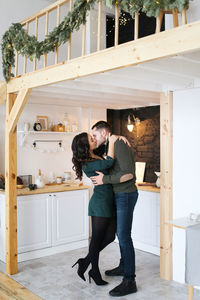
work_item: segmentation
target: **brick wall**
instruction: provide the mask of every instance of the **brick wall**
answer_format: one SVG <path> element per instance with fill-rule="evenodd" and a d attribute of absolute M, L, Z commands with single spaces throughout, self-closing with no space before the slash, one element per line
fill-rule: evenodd
<path fill-rule="evenodd" d="M 113 133 L 123 135 L 127 137 L 130 142 L 135 155 L 135 161 L 146 162 L 146 167 L 145 172 L 144 181 L 149 182 L 155 182 L 157 178 L 153 171 L 160 171 L 160 106 L 154 106 L 150 107 L 144 107 L 135 109 L 117 110 L 108 110 L 107 113 L 108 122 L 112 125 Z M 133 114 L 141 120 L 140 124 L 134 127 L 133 131 L 129 132 L 127 128 L 127 122 L 129 114 Z"/>

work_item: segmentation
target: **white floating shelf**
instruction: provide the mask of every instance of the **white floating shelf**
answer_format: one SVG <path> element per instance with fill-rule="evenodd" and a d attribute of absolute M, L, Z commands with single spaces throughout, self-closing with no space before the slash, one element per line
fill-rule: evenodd
<path fill-rule="evenodd" d="M 64 132 L 48 131 L 17 131 L 17 133 L 26 135 L 33 134 L 63 134 L 70 135 L 77 134 L 80 132 Z"/>

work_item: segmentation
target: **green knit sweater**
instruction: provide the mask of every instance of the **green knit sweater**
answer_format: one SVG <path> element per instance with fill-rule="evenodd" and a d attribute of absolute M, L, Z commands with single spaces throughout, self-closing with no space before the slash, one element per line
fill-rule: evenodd
<path fill-rule="evenodd" d="M 111 183 L 113 186 L 114 193 L 125 192 L 133 192 L 137 190 L 135 183 L 135 165 L 134 156 L 132 151 L 130 147 L 121 140 L 118 139 L 115 143 L 114 146 L 114 164 L 109 171 L 109 175 L 104 175 L 103 178 L 103 182 L 105 184 Z M 120 178 L 126 174 L 133 174 L 133 178 L 132 179 L 125 182 L 120 182 Z"/>

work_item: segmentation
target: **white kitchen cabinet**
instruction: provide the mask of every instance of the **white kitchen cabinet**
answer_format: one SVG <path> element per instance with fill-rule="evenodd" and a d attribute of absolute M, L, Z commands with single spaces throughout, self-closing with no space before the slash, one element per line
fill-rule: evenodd
<path fill-rule="evenodd" d="M 52 244 L 53 246 L 72 242 L 80 240 L 87 239 L 89 230 L 88 225 L 88 217 L 86 217 L 88 213 L 88 194 L 78 191 L 72 191 L 68 192 L 57 193 L 52 195 L 53 206 L 52 217 L 53 215 L 52 222 L 53 233 L 52 240 Z"/>
<path fill-rule="evenodd" d="M 50 196 L 46 194 L 37 194 L 39 195 L 17 196 L 18 214 L 18 253 L 23 253 L 29 251 L 50 247 L 52 242 L 52 220 L 51 215 L 52 205 L 52 201 Z"/>
<path fill-rule="evenodd" d="M 159 255 L 160 251 L 160 193 L 139 190 L 139 195 L 137 203 L 134 211 L 132 231 L 132 236 L 135 248 L 145 251 L 153 253 Z"/>
<path fill-rule="evenodd" d="M 89 196 L 88 189 L 81 190 L 79 190 L 60 192 L 47 194 L 40 194 L 21 196 L 17 196 L 18 236 L 18 262 L 33 259 L 58 253 L 79 248 L 88 246 L 89 230 L 88 205 Z M 5 255 L 6 251 L 5 246 L 5 195 L 0 194 L 0 260 L 5 261 Z"/>

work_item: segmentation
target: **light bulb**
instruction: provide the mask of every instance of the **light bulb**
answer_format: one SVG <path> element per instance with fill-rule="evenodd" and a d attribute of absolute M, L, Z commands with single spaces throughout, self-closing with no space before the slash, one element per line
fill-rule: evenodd
<path fill-rule="evenodd" d="M 129 132 L 132 132 L 134 127 L 134 125 L 132 124 L 127 124 L 127 128 Z"/>

